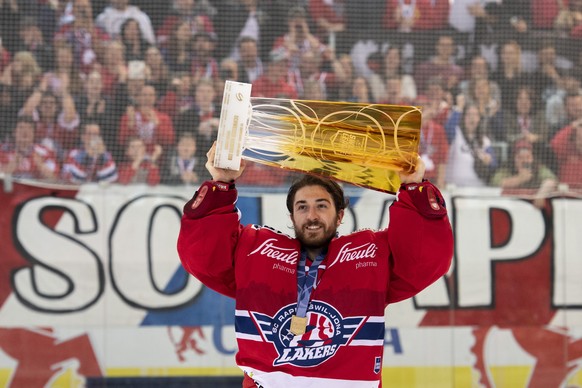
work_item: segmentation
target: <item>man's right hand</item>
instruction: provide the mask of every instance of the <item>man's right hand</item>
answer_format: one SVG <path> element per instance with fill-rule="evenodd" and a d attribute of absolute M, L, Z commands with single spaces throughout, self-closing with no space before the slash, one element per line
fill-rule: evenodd
<path fill-rule="evenodd" d="M 239 170 L 230 170 L 226 169 L 218 168 L 214 166 L 214 161 L 216 150 L 216 142 L 214 142 L 211 148 L 207 153 L 207 161 L 205 166 L 211 175 L 214 181 L 228 182 L 233 181 L 239 178 L 242 174 L 246 166 L 246 161 L 241 159 L 241 165 Z"/>

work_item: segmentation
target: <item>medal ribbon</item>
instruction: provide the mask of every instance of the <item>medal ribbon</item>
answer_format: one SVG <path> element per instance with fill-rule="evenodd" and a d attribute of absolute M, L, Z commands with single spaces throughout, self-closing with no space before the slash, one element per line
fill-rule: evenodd
<path fill-rule="evenodd" d="M 326 251 L 317 256 L 306 273 L 305 269 L 307 257 L 306 252 L 302 251 L 299 263 L 297 279 L 298 287 L 298 299 L 296 316 L 303 318 L 306 317 L 307 309 L 312 291 L 316 283 L 319 267 L 325 257 Z"/>

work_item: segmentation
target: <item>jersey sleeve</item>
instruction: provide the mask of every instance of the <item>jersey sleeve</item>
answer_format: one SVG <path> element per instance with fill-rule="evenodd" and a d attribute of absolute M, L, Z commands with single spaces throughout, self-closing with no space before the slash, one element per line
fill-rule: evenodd
<path fill-rule="evenodd" d="M 445 203 L 439 190 L 428 181 L 422 183 L 405 185 L 400 189 L 397 201 L 390 207 L 390 223 L 388 229 L 388 241 L 391 253 L 390 258 L 391 272 L 386 303 L 394 303 L 412 297 L 433 283 L 448 271 L 453 257 L 453 240 L 452 229 L 446 211 Z"/>
<path fill-rule="evenodd" d="M 177 243 L 177 248 L 183 267 L 191 274 L 208 287 L 220 293 L 234 298 L 236 290 L 234 271 L 234 253 L 241 230 L 238 211 L 235 206 L 237 191 L 233 184 L 211 181 L 207 181 L 200 188 L 191 200 L 186 203 L 181 221 L 181 226 Z"/>

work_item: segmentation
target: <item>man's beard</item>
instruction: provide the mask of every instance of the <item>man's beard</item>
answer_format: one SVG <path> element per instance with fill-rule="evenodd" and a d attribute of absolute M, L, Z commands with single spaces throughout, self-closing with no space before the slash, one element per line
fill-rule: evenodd
<path fill-rule="evenodd" d="M 299 240 L 303 247 L 310 249 L 316 249 L 326 247 L 336 234 L 337 228 L 337 216 L 332 225 L 328 226 L 318 222 L 310 222 L 300 227 L 294 224 L 294 228 L 296 237 Z M 315 231 L 311 231 L 305 228 L 314 225 L 321 226 L 322 228 Z"/>

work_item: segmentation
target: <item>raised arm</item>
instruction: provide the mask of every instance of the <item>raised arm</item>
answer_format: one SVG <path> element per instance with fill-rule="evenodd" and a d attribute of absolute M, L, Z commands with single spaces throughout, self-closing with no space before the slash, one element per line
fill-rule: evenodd
<path fill-rule="evenodd" d="M 390 207 L 390 222 L 388 230 L 388 237 L 391 253 L 391 274 L 386 303 L 394 303 L 412 297 L 445 274 L 449 269 L 453 255 L 453 235 L 444 200 L 438 188 L 428 181 L 422 181 L 425 166 L 420 162 L 416 172 L 409 176 L 400 177 L 403 183 L 399 191 L 397 201 Z"/>
<path fill-rule="evenodd" d="M 208 159 L 206 166 L 214 180 L 204 182 L 191 200 L 185 204 L 177 246 L 179 255 L 184 268 L 208 287 L 227 296 L 234 297 L 236 290 L 234 274 L 234 252 L 236 248 L 241 227 L 239 220 L 239 213 L 235 206 L 237 191 L 234 185 L 234 180 L 240 176 L 244 169 L 244 163 L 239 171 L 226 170 L 214 167 L 215 144 L 207 154 Z"/>

